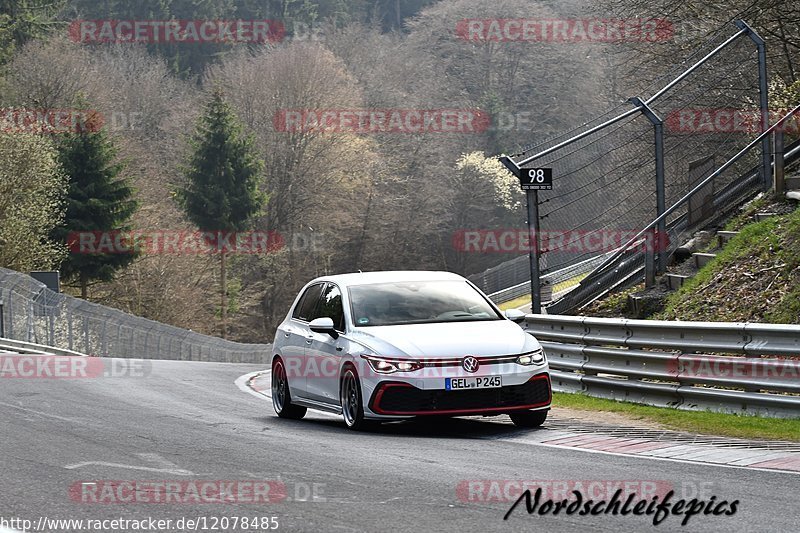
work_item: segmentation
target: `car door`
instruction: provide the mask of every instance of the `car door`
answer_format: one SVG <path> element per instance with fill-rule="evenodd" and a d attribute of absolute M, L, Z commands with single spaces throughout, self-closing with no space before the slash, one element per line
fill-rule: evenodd
<path fill-rule="evenodd" d="M 345 321 L 341 290 L 335 283 L 327 283 L 321 295 L 315 318 L 327 317 L 332 319 L 339 336 L 335 338 L 327 333 L 318 333 L 310 332 L 309 341 L 306 346 L 306 357 L 308 365 L 307 380 L 307 391 L 310 398 L 327 403 L 339 404 L 339 370 L 341 358 L 344 352 L 342 347 L 344 340 L 341 336 L 345 333 Z"/>
<path fill-rule="evenodd" d="M 311 331 L 307 325 L 313 318 L 319 305 L 320 296 L 324 288 L 325 283 L 317 283 L 308 287 L 304 292 L 293 309 L 289 320 L 285 321 L 279 329 L 278 334 L 283 336 L 282 342 L 283 346 L 282 354 L 288 378 L 291 394 L 296 397 L 308 397 L 306 369 L 307 365 L 306 356 L 307 345 Z"/>

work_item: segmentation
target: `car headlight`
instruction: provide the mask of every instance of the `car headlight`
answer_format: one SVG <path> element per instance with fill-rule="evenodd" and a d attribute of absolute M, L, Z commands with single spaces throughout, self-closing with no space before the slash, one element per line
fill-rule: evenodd
<path fill-rule="evenodd" d="M 524 366 L 539 365 L 544 364 L 546 360 L 543 349 L 539 349 L 539 350 L 521 355 L 517 358 L 516 363 Z"/>
<path fill-rule="evenodd" d="M 389 359 L 373 356 L 362 355 L 361 357 L 368 362 L 373 371 L 380 374 L 389 374 L 397 372 L 413 372 L 424 367 L 420 362 L 405 360 Z"/>

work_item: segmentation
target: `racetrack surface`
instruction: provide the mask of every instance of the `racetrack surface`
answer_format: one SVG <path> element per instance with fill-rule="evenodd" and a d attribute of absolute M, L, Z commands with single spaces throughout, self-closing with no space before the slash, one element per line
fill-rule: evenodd
<path fill-rule="evenodd" d="M 144 375 L 87 379 L 1 379 L 0 387 L 0 452 L 4 462 L 0 480 L 0 518 L 53 519 L 171 519 L 209 517 L 277 517 L 282 531 L 577 531 L 797 531 L 799 479 L 798 474 L 589 452 L 575 448 L 539 445 L 535 442 L 544 430 L 518 430 L 504 417 L 393 423 L 364 434 L 349 432 L 338 418 L 311 412 L 302 422 L 277 419 L 267 399 L 244 393 L 234 382 L 243 375 L 264 369 L 256 365 L 155 361 Z M 740 500 L 735 516 L 693 516 L 685 528 L 677 516 L 669 516 L 655 529 L 649 516 L 528 515 L 521 504 L 506 522 L 503 517 L 513 501 L 475 502 L 489 492 L 468 492 L 469 480 L 496 480 L 495 487 L 514 487 L 514 481 L 590 482 L 632 481 L 674 488 L 677 496 Z M 285 500 L 265 503 L 147 503 L 143 502 L 84 503 L 74 487 L 105 481 L 267 480 L 285 488 Z"/>

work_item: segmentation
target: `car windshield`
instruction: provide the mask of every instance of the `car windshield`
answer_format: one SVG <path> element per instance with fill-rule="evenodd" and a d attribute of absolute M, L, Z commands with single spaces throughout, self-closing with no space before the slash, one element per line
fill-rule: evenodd
<path fill-rule="evenodd" d="M 498 314 L 480 293 L 464 281 L 425 281 L 384 283 L 353 286 L 349 288 L 351 307 L 354 325 L 359 327 L 450 322 L 500 320 L 502 316 Z"/>

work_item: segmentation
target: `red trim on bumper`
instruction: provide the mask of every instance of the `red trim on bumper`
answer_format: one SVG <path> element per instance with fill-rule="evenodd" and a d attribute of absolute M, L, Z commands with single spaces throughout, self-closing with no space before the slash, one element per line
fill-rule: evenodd
<path fill-rule="evenodd" d="M 548 386 L 549 396 L 547 401 L 529 405 L 497 407 L 478 409 L 433 410 L 423 411 L 388 411 L 380 409 L 380 402 L 385 391 L 391 387 L 417 388 L 412 385 L 407 383 L 397 382 L 381 383 L 378 390 L 374 395 L 370 405 L 371 410 L 376 414 L 387 415 L 413 416 L 432 415 L 460 415 L 494 413 L 501 413 L 522 410 L 527 410 L 546 406 L 551 404 L 552 400 L 552 389 L 550 383 L 549 374 L 546 373 L 533 376 L 526 383 L 537 380 L 544 379 L 548 382 Z"/>

